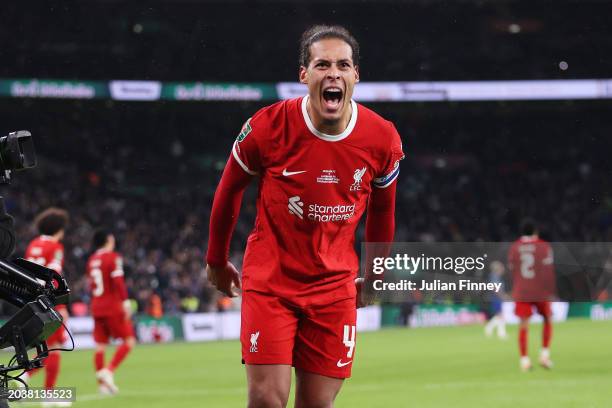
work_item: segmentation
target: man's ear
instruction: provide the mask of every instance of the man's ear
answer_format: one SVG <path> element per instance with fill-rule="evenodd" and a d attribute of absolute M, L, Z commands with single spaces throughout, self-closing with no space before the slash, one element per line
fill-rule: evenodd
<path fill-rule="evenodd" d="M 358 66 L 355 66 L 355 73 L 356 81 L 354 82 L 358 83 L 360 81 L 359 68 Z"/>
<path fill-rule="evenodd" d="M 306 67 L 302 66 L 301 65 L 299 72 L 299 79 L 300 83 L 305 84 L 309 83 L 308 82 L 308 73 Z"/>

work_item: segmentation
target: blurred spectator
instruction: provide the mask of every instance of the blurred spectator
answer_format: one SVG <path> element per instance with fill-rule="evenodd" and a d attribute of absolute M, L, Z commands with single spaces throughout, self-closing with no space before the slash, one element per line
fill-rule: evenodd
<path fill-rule="evenodd" d="M 147 302 L 146 313 L 153 318 L 160 319 L 163 315 L 162 301 L 160 297 L 156 292 L 152 292 Z"/>

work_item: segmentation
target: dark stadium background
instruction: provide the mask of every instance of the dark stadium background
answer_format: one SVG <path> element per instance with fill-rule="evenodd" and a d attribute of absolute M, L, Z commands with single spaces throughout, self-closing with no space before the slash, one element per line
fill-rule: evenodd
<path fill-rule="evenodd" d="M 587 79 L 611 77 L 612 65 L 611 2 L 593 0 L 544 2 L 500 0 L 424 1 L 160 1 L 81 0 L 42 2 L 27 1 L 3 3 L 0 14 L 0 78 L 44 78 L 94 80 L 129 79 L 171 81 L 277 82 L 297 80 L 297 46 L 300 33 L 312 23 L 337 23 L 346 25 L 360 41 L 362 52 L 361 73 L 363 81 L 461 81 L 529 79 Z M 35 233 L 30 223 L 36 213 L 50 205 L 65 207 L 72 218 L 66 239 L 66 274 L 72 286 L 75 301 L 88 301 L 83 273 L 93 227 L 104 224 L 116 231 L 121 251 L 124 255 L 130 296 L 138 300 L 141 312 L 153 290 L 162 296 L 165 313 L 179 312 L 182 298 L 199 297 L 198 311 L 215 310 L 215 295 L 201 277 L 212 196 L 233 140 L 244 121 L 267 102 L 133 102 L 4 98 L 0 100 L 0 133 L 27 128 L 34 134 L 39 163 L 35 170 L 16 175 L 13 186 L 1 188 L 11 214 L 15 216 L 19 240 L 18 255 Z M 365 103 L 396 124 L 407 152 L 398 185 L 396 241 L 412 241 L 424 239 L 506 241 L 516 238 L 520 219 L 528 215 L 537 219 L 548 239 L 556 241 L 603 241 L 612 239 L 610 101 L 554 101 Z M 243 202 L 243 212 L 233 240 L 233 259 L 237 264 L 254 216 L 253 195 Z M 567 61 L 568 69 L 560 69 L 560 61 Z"/>

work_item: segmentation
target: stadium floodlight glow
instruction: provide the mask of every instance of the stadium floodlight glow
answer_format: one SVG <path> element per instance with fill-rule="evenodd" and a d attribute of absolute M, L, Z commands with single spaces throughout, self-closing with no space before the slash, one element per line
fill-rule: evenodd
<path fill-rule="evenodd" d="M 530 80 L 494 81 L 436 82 L 362 82 L 355 88 L 354 100 L 364 102 L 409 102 L 448 101 L 491 101 L 514 100 L 560 100 L 583 99 L 607 99 L 612 98 L 612 79 L 588 79 L 586 80 Z M 277 90 L 280 99 L 288 99 L 304 95 L 307 91 L 306 86 L 298 83 L 278 83 Z"/>

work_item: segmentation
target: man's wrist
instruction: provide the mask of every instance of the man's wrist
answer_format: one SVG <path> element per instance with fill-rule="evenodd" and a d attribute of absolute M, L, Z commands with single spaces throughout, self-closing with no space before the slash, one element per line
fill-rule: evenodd
<path fill-rule="evenodd" d="M 207 257 L 206 260 L 207 265 L 214 268 L 220 268 L 224 267 L 228 263 L 227 259 L 222 259 L 211 257 Z"/>
<path fill-rule="evenodd" d="M 124 311 L 127 315 L 128 317 L 131 316 L 132 312 L 132 307 L 131 302 L 129 299 L 125 299 L 124 301 L 123 299 L 122 306 Z"/>

